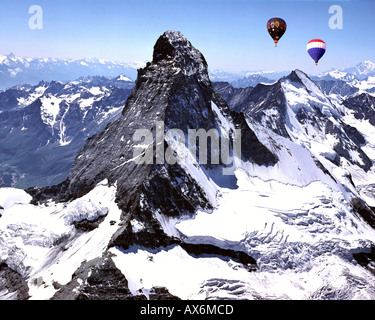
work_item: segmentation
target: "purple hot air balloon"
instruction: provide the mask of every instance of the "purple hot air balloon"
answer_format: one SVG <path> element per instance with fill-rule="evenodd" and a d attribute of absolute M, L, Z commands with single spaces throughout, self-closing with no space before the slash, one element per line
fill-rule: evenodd
<path fill-rule="evenodd" d="M 315 62 L 317 66 L 319 60 L 325 53 L 326 49 L 326 45 L 324 41 L 319 39 L 314 39 L 310 41 L 309 41 L 307 45 L 307 51 L 308 53 Z"/>

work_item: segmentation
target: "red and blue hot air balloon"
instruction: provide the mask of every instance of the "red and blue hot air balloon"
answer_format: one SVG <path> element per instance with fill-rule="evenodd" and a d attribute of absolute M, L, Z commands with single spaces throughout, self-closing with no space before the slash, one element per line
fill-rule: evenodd
<path fill-rule="evenodd" d="M 319 39 L 314 39 L 310 41 L 309 41 L 307 45 L 307 51 L 308 53 L 315 62 L 317 66 L 318 64 L 318 62 L 323 55 L 325 54 L 326 50 L 326 45 L 324 41 Z"/>

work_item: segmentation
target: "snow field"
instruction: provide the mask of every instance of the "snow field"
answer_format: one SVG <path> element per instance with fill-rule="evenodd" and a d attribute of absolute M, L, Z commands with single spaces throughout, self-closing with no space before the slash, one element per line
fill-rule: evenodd
<path fill-rule="evenodd" d="M 18 191 L 14 193 L 8 192 L 6 203 L 24 202 L 7 208 L 0 219 L 0 261 L 6 262 L 9 267 L 19 272 L 28 279 L 30 299 L 50 299 L 57 291 L 53 283 L 66 284 L 71 280 L 72 275 L 82 263 L 101 256 L 106 249 L 113 234 L 117 229 L 121 213 L 115 202 L 116 186 L 109 186 L 106 179 L 85 196 L 66 204 L 59 204 L 51 203 L 47 205 L 34 206 L 27 203 L 25 194 Z M 89 232 L 78 232 L 72 224 L 76 221 L 88 220 L 93 221 L 101 216 L 105 216 L 105 220 L 95 229 Z M 0 189 L 0 194 L 5 192 Z M 18 200 L 13 200 L 18 196 Z"/>

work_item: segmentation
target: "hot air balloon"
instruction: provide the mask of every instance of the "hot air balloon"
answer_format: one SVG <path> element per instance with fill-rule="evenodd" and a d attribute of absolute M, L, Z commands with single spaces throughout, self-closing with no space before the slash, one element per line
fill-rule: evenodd
<path fill-rule="evenodd" d="M 287 27 L 286 23 L 283 19 L 279 18 L 271 18 L 267 23 L 267 29 L 270 35 L 273 39 L 275 43 L 275 47 L 277 47 L 277 44 L 279 40 L 283 35 L 285 32 Z"/>
<path fill-rule="evenodd" d="M 309 41 L 307 45 L 307 51 L 308 53 L 315 62 L 316 65 L 318 65 L 318 62 L 320 59 L 325 53 L 326 49 L 326 45 L 324 41 L 319 39 L 314 39 L 310 41 Z"/>

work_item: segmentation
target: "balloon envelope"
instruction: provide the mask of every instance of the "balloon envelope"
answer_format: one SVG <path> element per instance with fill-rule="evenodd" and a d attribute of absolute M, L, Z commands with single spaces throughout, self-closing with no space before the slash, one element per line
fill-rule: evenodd
<path fill-rule="evenodd" d="M 310 41 L 309 41 L 307 45 L 307 51 L 308 53 L 315 62 L 317 64 L 321 57 L 325 54 L 326 50 L 326 45 L 324 41 L 320 39 L 314 39 Z"/>
<path fill-rule="evenodd" d="M 267 28 L 268 32 L 274 41 L 276 47 L 276 45 L 285 32 L 287 27 L 286 23 L 283 19 L 275 17 L 276 18 L 271 18 L 267 23 Z"/>

